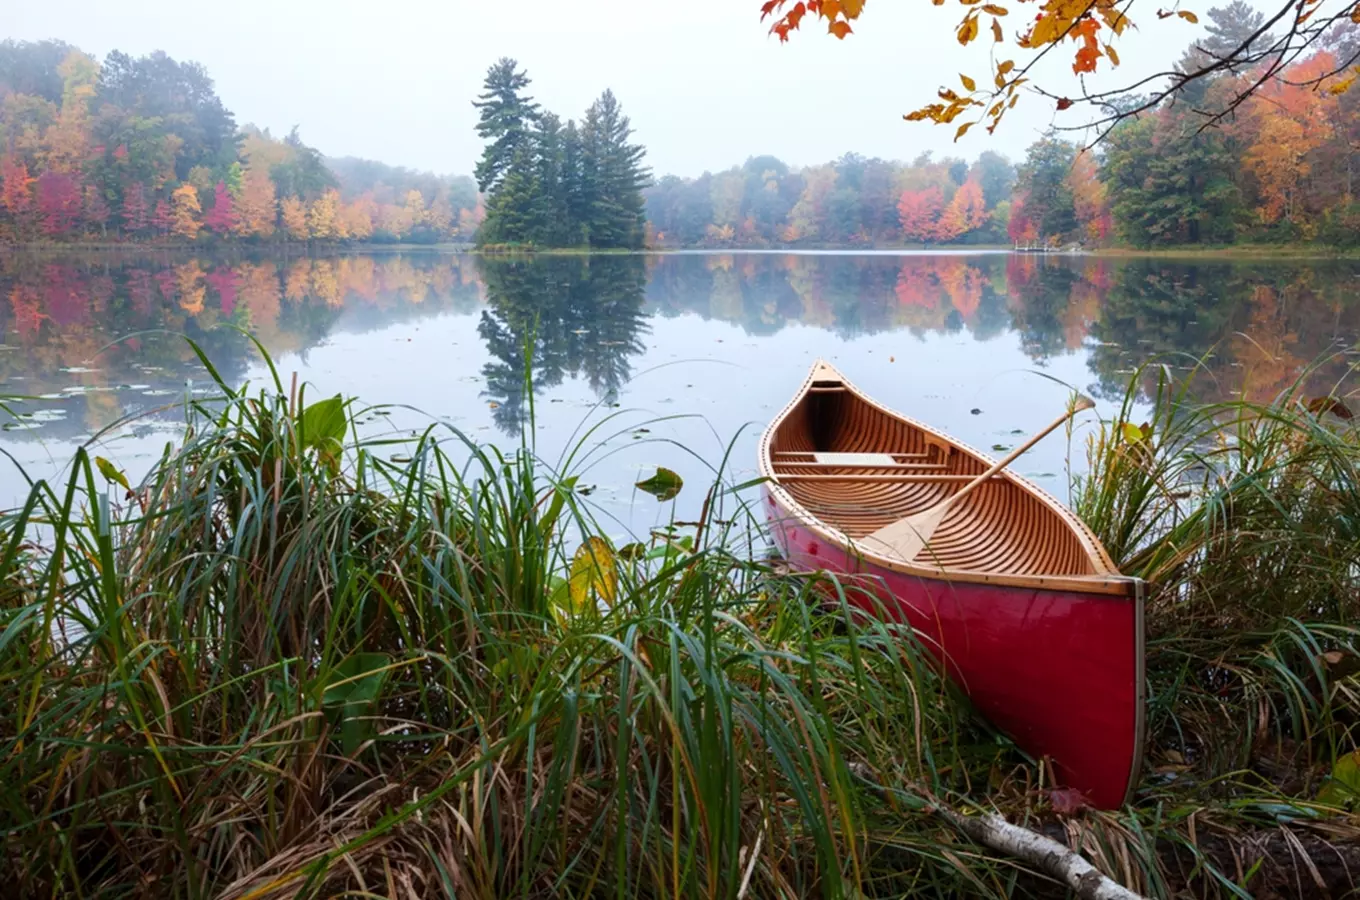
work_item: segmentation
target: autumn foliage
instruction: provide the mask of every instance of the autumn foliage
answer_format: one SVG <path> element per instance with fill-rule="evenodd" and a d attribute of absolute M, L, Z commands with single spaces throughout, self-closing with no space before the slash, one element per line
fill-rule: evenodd
<path fill-rule="evenodd" d="M 964 12 L 953 33 L 958 43 L 967 47 L 985 34 L 990 37 L 991 73 L 981 79 L 960 73 L 958 88 L 943 86 L 937 92 L 938 99 L 906 115 L 910 121 L 928 120 L 944 125 L 963 118 L 955 133 L 957 139 L 981 121 L 991 133 L 1020 99 L 1022 87 L 1030 83 L 1029 66 L 1012 57 L 1005 44 L 1034 59 L 1060 44 L 1073 49 L 1072 73 L 1079 75 L 1098 72 L 1103 58 L 1109 67 L 1118 67 L 1120 58 L 1113 44 L 1133 24 L 1126 14 L 1129 4 L 1113 0 L 1010 0 L 1006 3 L 959 0 Z M 772 18 L 771 32 L 783 42 L 808 19 L 826 23 L 828 33 L 842 40 L 853 31 L 851 23 L 861 17 L 866 0 L 765 0 L 760 7 L 761 19 Z M 1015 2 L 1022 5 L 1021 28 L 1008 33 L 1005 24 Z M 1190 10 L 1161 11 L 1158 18 L 1174 17 L 1194 25 L 1199 18 Z M 1070 107 L 1073 101 L 1059 96 L 1056 103 L 1058 110 Z M 1034 3 L 1032 17 L 1022 6 Z M 1300 7 L 1314 5 L 1320 0 L 1309 0 Z M 938 7 L 946 0 L 933 0 Z"/>
<path fill-rule="evenodd" d="M 280 140 L 254 127 L 238 128 L 201 66 L 177 62 L 160 52 L 137 60 L 115 50 L 102 63 L 61 42 L 23 43 L 0 41 L 0 240 L 234 241 L 293 240 L 367 240 L 431 242 L 472 238 L 484 214 L 471 179 L 445 179 L 359 160 L 326 161 L 293 133 Z"/>

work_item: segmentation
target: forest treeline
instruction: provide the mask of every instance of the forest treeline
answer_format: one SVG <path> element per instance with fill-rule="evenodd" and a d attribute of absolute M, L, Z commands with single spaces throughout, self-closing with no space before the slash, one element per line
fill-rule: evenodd
<path fill-rule="evenodd" d="M 794 169 L 772 157 L 757 157 L 738 167 L 693 179 L 663 178 L 647 191 L 647 210 L 654 243 L 661 246 L 759 247 L 768 246 L 891 246 L 946 243 L 1123 245 L 1136 247 L 1318 242 L 1344 247 L 1360 246 L 1360 207 L 1353 196 L 1360 155 L 1360 91 L 1346 89 L 1357 77 L 1344 66 L 1360 49 L 1355 27 L 1334 34 L 1323 46 L 1270 74 L 1275 59 L 1250 67 L 1224 66 L 1212 75 L 1195 79 L 1163 103 L 1122 118 L 1092 151 L 1051 132 L 1030 146 L 1018 166 L 988 151 L 975 162 L 923 155 L 907 165 L 851 154 L 825 165 Z M 1243 44 L 1270 44 L 1263 15 L 1241 0 L 1208 11 L 1205 31 L 1177 63 L 1182 72 L 1198 71 L 1205 59 L 1224 58 Z M 1230 108 L 1247 83 L 1264 82 L 1243 104 Z M 1124 97 L 1116 111 L 1130 112 L 1144 105 L 1139 97 Z"/>
<path fill-rule="evenodd" d="M 1353 194 L 1360 140 L 1360 91 L 1346 91 L 1355 74 L 1335 71 L 1360 48 L 1352 27 L 1270 76 L 1260 68 L 1223 66 L 1214 75 L 1193 79 L 1167 101 L 1122 119 L 1092 151 L 1051 132 L 1030 146 L 1019 164 L 988 150 L 974 161 L 923 154 L 906 164 L 852 154 L 822 165 L 795 168 L 772 156 L 758 156 L 726 171 L 653 180 L 616 96 L 606 89 L 577 123 L 544 110 L 529 95 L 530 80 L 512 59 L 491 66 L 476 105 L 485 148 L 472 179 L 417 173 L 369 161 L 327 159 L 292 132 L 281 139 L 254 127 L 238 128 L 203 67 L 156 53 L 138 60 L 114 51 L 102 63 L 62 42 L 0 43 L 0 239 L 87 241 L 473 241 L 484 247 L 709 248 L 1040 244 L 1141 247 L 1316 242 L 1341 247 L 1360 246 L 1360 207 Z M 1178 64 L 1185 72 L 1267 33 L 1261 14 L 1241 0 L 1208 11 L 1205 31 Z M 1243 85 L 1266 78 L 1243 104 L 1227 109 Z M 1121 109 L 1140 109 L 1140 98 L 1128 97 Z"/>
<path fill-rule="evenodd" d="M 443 178 L 358 159 L 329 160 L 303 142 L 295 129 L 282 139 L 254 126 L 239 127 L 201 64 L 176 61 L 161 51 L 138 59 L 114 50 L 101 62 L 62 41 L 24 42 L 0 41 L 0 239 L 28 241 L 356 240 L 430 242 L 472 238 L 482 217 L 476 185 L 467 177 Z"/>

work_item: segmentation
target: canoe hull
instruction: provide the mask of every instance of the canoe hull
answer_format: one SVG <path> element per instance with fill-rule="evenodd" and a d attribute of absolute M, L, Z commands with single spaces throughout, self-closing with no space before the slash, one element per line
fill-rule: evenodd
<path fill-rule="evenodd" d="M 873 614 L 877 608 L 913 628 L 980 712 L 1030 754 L 1049 758 L 1062 784 L 1080 791 L 1098 808 L 1123 806 L 1137 782 L 1143 741 L 1142 583 L 1131 578 L 1127 595 L 929 578 L 880 566 L 845 543 L 831 542 L 787 506 L 779 491 L 766 490 L 765 505 L 775 543 L 792 566 L 850 576 L 855 589 L 847 592 L 856 605 Z"/>

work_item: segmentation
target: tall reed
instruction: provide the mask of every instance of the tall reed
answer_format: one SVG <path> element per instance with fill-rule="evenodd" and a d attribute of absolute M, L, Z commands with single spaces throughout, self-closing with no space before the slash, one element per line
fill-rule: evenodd
<path fill-rule="evenodd" d="M 815 573 L 785 574 L 766 564 L 739 486 L 720 468 L 697 526 L 672 525 L 623 548 L 609 542 L 576 491 L 573 473 L 542 465 L 528 442 L 508 451 L 482 446 L 440 423 L 403 445 L 359 436 L 356 423 L 373 411 L 273 385 L 191 406 L 186 434 L 138 485 L 82 450 L 64 483 L 36 482 L 26 504 L 0 520 L 0 891 L 38 897 L 735 897 L 1056 896 L 1055 886 L 957 835 L 932 810 L 987 808 L 1072 841 L 1107 872 L 1148 895 L 1268 893 L 1330 858 L 1315 841 L 1355 839 L 1339 768 L 1356 748 L 1360 445 L 1340 388 L 1309 398 L 1300 384 L 1270 404 L 1197 405 L 1162 373 L 1144 396 L 1139 373 L 1120 412 L 1091 436 L 1089 471 L 1074 487 L 1074 505 L 1126 571 L 1148 578 L 1149 766 L 1133 806 L 1104 814 L 1056 802 L 1042 768 L 977 719 L 907 631 L 851 613 L 834 579 Z M 1279 834 L 1296 869 L 1274 860 L 1235 871 L 1234 854 Z"/>
<path fill-rule="evenodd" d="M 183 444 L 168 450 L 143 483 L 124 491 L 116 468 L 81 451 L 65 485 L 36 484 L 27 506 L 4 519 L 0 632 L 0 777 L 5 880 L 26 896 L 241 898 L 297 896 L 860 896 L 875 883 L 913 885 L 945 895 L 989 870 L 951 854 L 921 803 L 886 811 L 875 799 L 884 783 L 943 793 L 960 783 L 957 749 L 969 726 L 909 634 L 816 609 L 808 581 L 775 576 L 732 531 L 739 500 L 721 480 L 709 490 L 706 519 L 684 539 L 673 529 L 626 553 L 607 545 L 567 479 L 541 469 L 528 446 L 506 454 L 434 425 L 392 462 L 390 443 L 357 441 L 352 419 L 367 413 L 335 398 L 308 403 L 276 383 L 271 390 L 195 405 Z"/>

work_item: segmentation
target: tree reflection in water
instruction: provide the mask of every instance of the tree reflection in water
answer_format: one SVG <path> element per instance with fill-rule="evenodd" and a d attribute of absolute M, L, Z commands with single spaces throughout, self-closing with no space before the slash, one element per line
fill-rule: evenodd
<path fill-rule="evenodd" d="M 632 358 L 644 352 L 642 337 L 651 331 L 642 309 L 647 277 L 645 261 L 641 256 L 604 255 L 592 257 L 564 256 L 504 259 L 482 258 L 478 266 L 485 284 L 487 308 L 482 311 L 478 330 L 494 360 L 485 365 L 486 396 L 498 404 L 492 415 L 498 426 L 509 434 L 518 430 L 527 414 L 525 363 L 530 361 L 534 390 L 553 388 L 569 377 L 583 379 L 599 398 L 607 400 L 632 376 Z"/>
<path fill-rule="evenodd" d="M 208 376 L 180 334 L 194 338 L 228 381 L 240 383 L 256 363 L 256 351 L 239 328 L 252 333 L 274 357 L 306 353 L 336 332 L 362 333 L 449 312 L 480 315 L 476 329 L 492 360 L 480 372 L 496 425 L 509 435 L 519 429 L 529 408 L 524 394 L 526 347 L 536 391 L 580 378 L 599 399 L 609 401 L 634 374 L 654 330 L 661 360 L 701 357 L 706 350 L 668 336 L 670 318 L 691 316 L 731 323 L 753 338 L 759 355 L 780 353 L 783 330 L 795 325 L 849 338 L 878 333 L 951 334 L 981 342 L 1012 335 L 1036 366 L 1064 354 L 1082 354 L 1104 395 L 1121 396 L 1133 371 L 1151 361 L 1178 367 L 1200 399 L 1268 399 L 1291 382 L 1305 365 L 1347 346 L 1360 334 L 1360 306 L 1355 297 L 1360 265 L 1346 261 L 1219 261 L 996 254 L 836 255 L 727 253 L 638 256 L 476 257 L 430 253 L 283 258 L 161 252 L 136 255 L 0 255 L 0 389 L 32 398 L 21 409 L 45 425 L 10 437 L 81 437 L 131 414 L 159 407 Z M 1349 367 L 1349 357 L 1336 354 L 1317 374 L 1320 390 Z M 468 376 L 437 360 L 442 374 Z"/>

